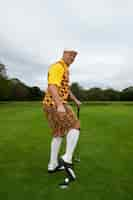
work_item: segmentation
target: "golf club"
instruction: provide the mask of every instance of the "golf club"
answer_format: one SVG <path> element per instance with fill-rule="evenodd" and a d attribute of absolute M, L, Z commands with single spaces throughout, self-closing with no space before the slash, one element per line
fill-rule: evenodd
<path fill-rule="evenodd" d="M 78 163 L 80 162 L 80 158 L 79 147 L 79 140 L 76 148 L 75 156 L 74 157 L 74 161 Z M 80 109 L 77 105 L 77 117 L 79 120 L 80 114 Z"/>

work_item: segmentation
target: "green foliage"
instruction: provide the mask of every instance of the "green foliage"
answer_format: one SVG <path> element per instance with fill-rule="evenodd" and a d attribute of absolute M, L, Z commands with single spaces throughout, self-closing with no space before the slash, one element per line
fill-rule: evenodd
<path fill-rule="evenodd" d="M 9 80 L 4 78 L 5 77 L 0 76 L 0 101 L 14 100 L 18 101 L 35 100 L 42 100 L 44 93 L 39 89 L 41 88 L 35 87 L 29 87 L 27 86 L 23 83 L 17 79 L 13 79 Z"/>
<path fill-rule="evenodd" d="M 128 99 L 128 101 L 133 101 L 133 87 L 129 87 L 123 90 L 122 91 L 120 97 L 121 100 L 124 101 Z"/>
<path fill-rule="evenodd" d="M 1 76 L 0 79 L 0 100 L 2 101 L 7 100 L 11 100 L 12 96 L 12 85 L 10 81 L 6 79 Z"/>
<path fill-rule="evenodd" d="M 120 99 L 120 92 L 110 88 L 111 89 L 106 89 L 103 91 L 104 99 L 102 100 L 111 101 L 119 101 Z"/>
<path fill-rule="evenodd" d="M 133 101 L 133 87 L 129 87 L 121 91 L 118 91 L 111 88 L 105 89 L 98 88 L 96 87 L 88 89 L 84 89 L 77 83 L 72 83 L 71 88 L 72 92 L 74 93 L 76 97 L 82 101 Z"/>
<path fill-rule="evenodd" d="M 33 87 L 29 88 L 29 89 L 32 100 L 41 100 L 42 99 L 44 94 L 43 93 L 40 89 L 39 87 Z"/>

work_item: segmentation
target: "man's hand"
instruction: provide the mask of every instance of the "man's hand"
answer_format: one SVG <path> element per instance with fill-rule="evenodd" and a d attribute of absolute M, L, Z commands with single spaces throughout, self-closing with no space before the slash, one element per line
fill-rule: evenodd
<path fill-rule="evenodd" d="M 78 108 L 80 108 L 81 103 L 82 105 L 81 101 L 80 101 L 76 99 L 75 102 Z"/>
<path fill-rule="evenodd" d="M 63 113 L 67 111 L 65 109 L 62 103 L 61 105 L 57 106 L 57 112 L 60 112 Z"/>
<path fill-rule="evenodd" d="M 63 104 L 61 104 L 57 106 L 57 112 L 58 118 L 61 122 L 63 120 L 66 113 L 66 112 L 65 108 Z"/>
<path fill-rule="evenodd" d="M 82 104 L 76 97 L 72 92 L 70 89 L 69 93 L 70 97 L 76 104 L 79 109 L 81 104 Z"/>

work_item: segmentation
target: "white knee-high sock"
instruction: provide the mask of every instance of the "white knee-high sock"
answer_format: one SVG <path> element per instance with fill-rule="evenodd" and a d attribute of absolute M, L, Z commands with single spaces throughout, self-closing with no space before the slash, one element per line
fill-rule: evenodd
<path fill-rule="evenodd" d="M 66 137 L 66 151 L 64 155 L 62 157 L 65 162 L 72 163 L 72 157 L 78 141 L 79 137 L 79 130 L 75 129 L 71 129 L 68 133 Z"/>
<path fill-rule="evenodd" d="M 52 141 L 51 142 L 51 149 L 50 158 L 49 165 L 57 166 L 58 164 L 58 155 L 61 144 L 63 138 L 61 137 L 53 137 Z"/>

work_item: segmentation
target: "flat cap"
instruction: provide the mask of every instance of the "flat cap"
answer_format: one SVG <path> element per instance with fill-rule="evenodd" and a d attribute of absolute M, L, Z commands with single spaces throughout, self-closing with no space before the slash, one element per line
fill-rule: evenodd
<path fill-rule="evenodd" d="M 75 57 L 78 53 L 78 52 L 72 49 L 66 49 L 65 48 L 64 53 L 71 53 L 75 55 Z"/>

